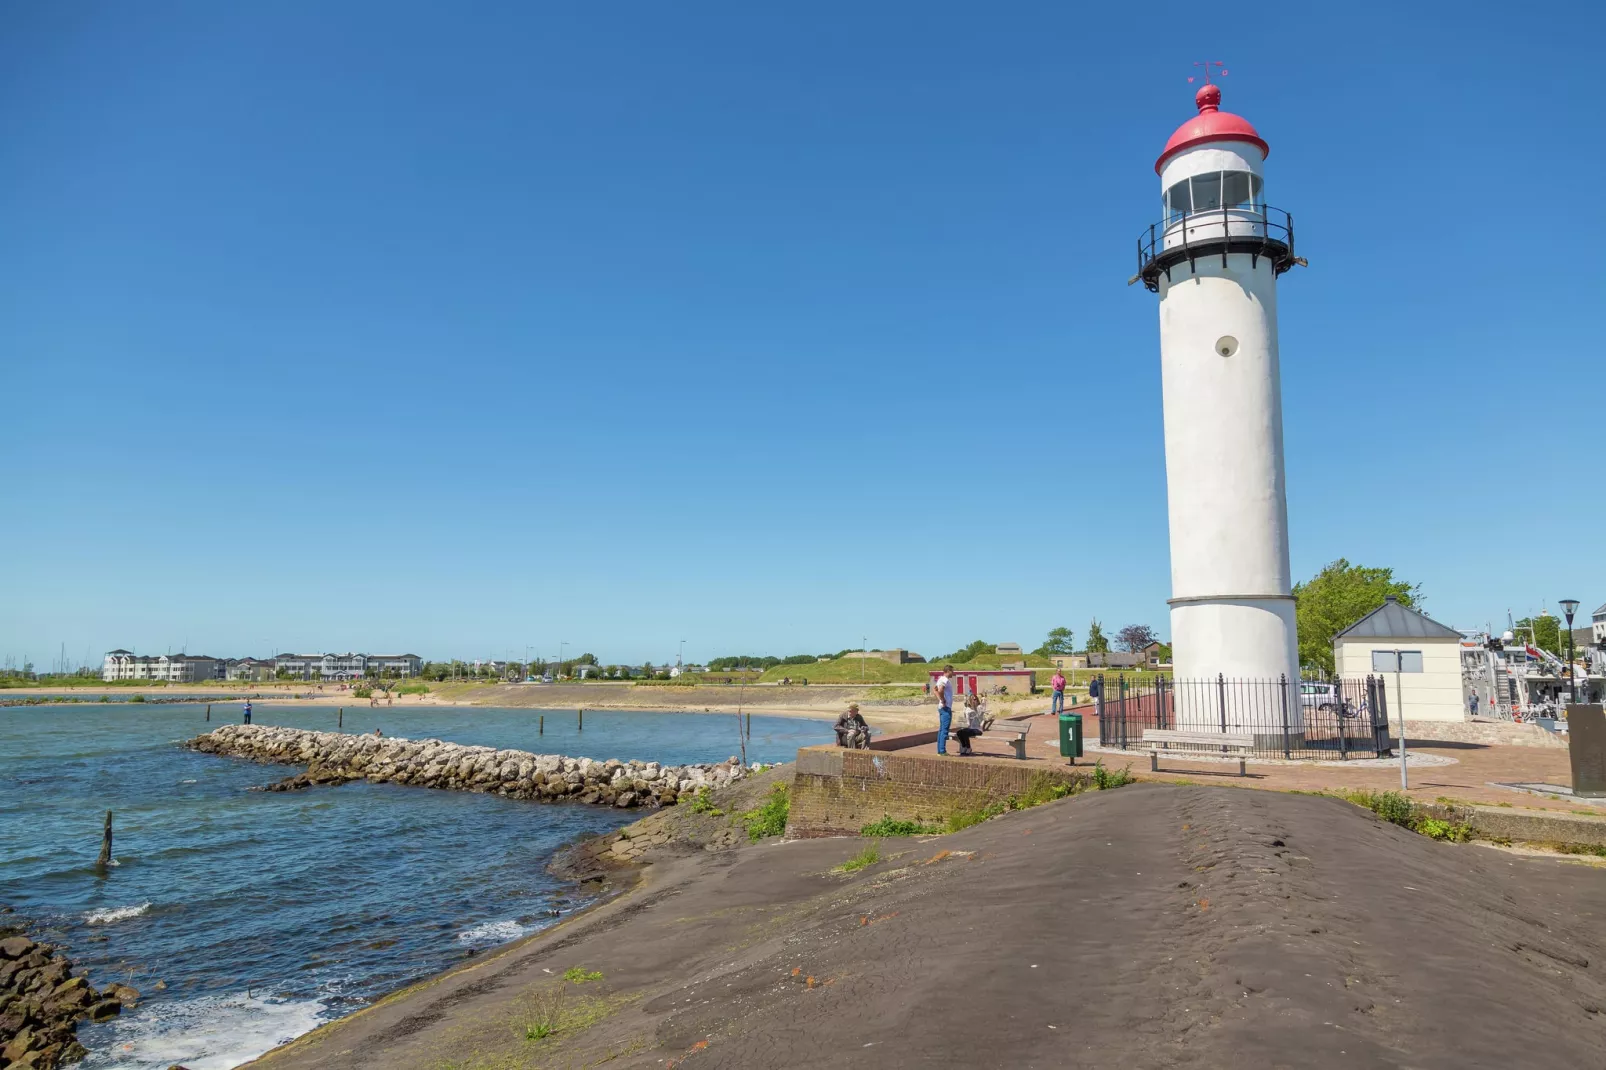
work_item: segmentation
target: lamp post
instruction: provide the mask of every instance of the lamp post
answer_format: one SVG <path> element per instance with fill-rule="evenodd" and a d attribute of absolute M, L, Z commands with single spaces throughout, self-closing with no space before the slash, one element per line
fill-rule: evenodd
<path fill-rule="evenodd" d="M 1560 604 L 1565 616 L 1568 632 L 1568 684 L 1570 701 L 1577 703 L 1574 675 L 1574 642 L 1572 632 L 1574 616 L 1580 604 L 1579 600 L 1573 599 L 1562 599 Z"/>

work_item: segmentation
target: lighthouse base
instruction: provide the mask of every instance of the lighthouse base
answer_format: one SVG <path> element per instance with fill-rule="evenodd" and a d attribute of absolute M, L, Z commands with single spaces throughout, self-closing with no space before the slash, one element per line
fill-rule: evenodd
<path fill-rule="evenodd" d="M 1223 713 L 1243 730 L 1278 731 L 1303 732 L 1295 606 L 1291 595 L 1249 598 L 1193 598 L 1172 600 L 1171 624 L 1175 679 L 1178 683 L 1175 714 L 1178 728 L 1202 731 L 1220 731 Z"/>

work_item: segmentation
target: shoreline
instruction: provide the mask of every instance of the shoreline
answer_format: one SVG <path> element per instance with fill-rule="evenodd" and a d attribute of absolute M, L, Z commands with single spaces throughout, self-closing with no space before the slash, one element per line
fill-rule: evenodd
<path fill-rule="evenodd" d="M 366 700 L 342 692 L 271 685 L 214 686 L 181 684 L 140 689 L 125 686 L 107 687 L 16 688 L 17 697 L 38 696 L 51 700 L 0 708 L 27 708 L 52 705 L 101 705 L 100 697 L 111 696 L 110 705 L 237 704 L 249 699 L 256 706 L 398 709 L 485 707 L 502 709 L 627 711 L 654 713 L 743 714 L 832 721 L 851 703 L 858 703 L 867 723 L 887 734 L 935 727 L 935 708 L 925 701 L 874 701 L 864 693 L 884 685 L 811 685 L 807 688 L 754 684 L 739 698 L 724 686 L 641 688 L 625 684 L 488 685 L 484 686 L 440 685 L 447 693 L 435 691 L 422 695 L 396 695 L 369 708 Z M 130 703 L 134 694 L 145 694 L 145 703 Z M 1010 717 L 1034 711 L 1010 709 Z M 82 703 L 61 700 L 82 695 Z M 0 689 L 0 704 L 8 699 Z"/>

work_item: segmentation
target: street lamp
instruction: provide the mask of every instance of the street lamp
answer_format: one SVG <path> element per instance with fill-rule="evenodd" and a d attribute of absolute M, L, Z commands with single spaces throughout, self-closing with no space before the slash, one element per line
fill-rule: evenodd
<path fill-rule="evenodd" d="M 1579 600 L 1573 599 L 1562 599 L 1560 605 L 1566 618 L 1568 633 L 1568 684 L 1570 701 L 1577 703 L 1574 675 L 1574 642 L 1572 632 L 1574 616 L 1580 604 Z"/>

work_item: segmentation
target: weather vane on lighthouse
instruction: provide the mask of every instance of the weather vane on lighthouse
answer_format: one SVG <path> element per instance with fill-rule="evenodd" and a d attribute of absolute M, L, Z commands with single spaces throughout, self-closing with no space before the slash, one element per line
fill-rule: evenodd
<path fill-rule="evenodd" d="M 1203 79 L 1206 84 L 1211 84 L 1211 67 L 1219 68 L 1216 75 L 1224 77 L 1229 74 L 1222 61 L 1197 61 L 1192 65 L 1203 68 Z M 1190 84 L 1196 81 L 1197 76 L 1190 76 L 1187 80 Z"/>
<path fill-rule="evenodd" d="M 1212 80 L 1228 73 L 1221 61 L 1199 61 L 1203 81 L 1194 98 L 1199 112 L 1177 127 L 1155 163 L 1162 191 L 1162 217 L 1139 238 L 1137 276 L 1160 300 L 1161 369 L 1173 596 L 1169 601 L 1176 681 L 1211 681 L 1210 688 L 1177 689 L 1177 727 L 1227 732 L 1225 706 L 1214 701 L 1217 680 L 1281 681 L 1290 732 L 1303 733 L 1295 607 L 1291 591 L 1277 321 L 1276 279 L 1296 263 L 1292 217 L 1266 203 L 1263 170 L 1270 146 L 1247 120 L 1220 109 L 1221 87 Z"/>

